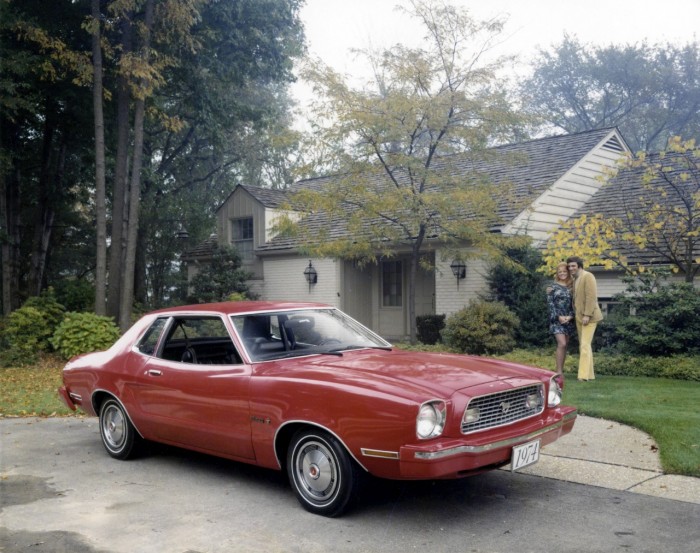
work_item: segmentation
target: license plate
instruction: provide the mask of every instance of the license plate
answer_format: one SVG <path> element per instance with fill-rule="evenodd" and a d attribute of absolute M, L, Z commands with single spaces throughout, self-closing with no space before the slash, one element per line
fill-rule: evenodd
<path fill-rule="evenodd" d="M 513 472 L 527 466 L 535 463 L 539 460 L 540 440 L 537 440 L 514 447 L 512 451 L 511 465 L 511 469 Z"/>

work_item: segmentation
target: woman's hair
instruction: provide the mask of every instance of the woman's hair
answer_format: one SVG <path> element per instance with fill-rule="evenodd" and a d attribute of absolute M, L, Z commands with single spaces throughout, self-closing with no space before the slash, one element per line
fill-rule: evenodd
<path fill-rule="evenodd" d="M 570 274 L 568 270 L 568 266 L 566 262 L 560 262 L 556 267 L 554 277 L 555 281 L 559 282 L 557 274 L 560 268 L 564 268 L 567 272 L 567 277 L 564 282 L 567 287 L 571 288 L 573 284 L 573 279 Z"/>

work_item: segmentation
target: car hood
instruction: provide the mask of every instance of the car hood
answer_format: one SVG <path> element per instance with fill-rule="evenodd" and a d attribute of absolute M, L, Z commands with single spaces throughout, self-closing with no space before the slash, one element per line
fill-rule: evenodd
<path fill-rule="evenodd" d="M 408 391 L 430 391 L 438 397 L 450 397 L 454 392 L 496 381 L 506 382 L 514 387 L 546 379 L 552 374 L 548 371 L 499 360 L 465 355 L 406 351 L 355 350 L 342 353 L 343 357 L 326 355 L 297 360 L 297 368 L 303 373 L 303 377 L 324 380 L 352 380 L 356 383 L 361 382 L 368 386 L 387 386 L 398 387 Z"/>

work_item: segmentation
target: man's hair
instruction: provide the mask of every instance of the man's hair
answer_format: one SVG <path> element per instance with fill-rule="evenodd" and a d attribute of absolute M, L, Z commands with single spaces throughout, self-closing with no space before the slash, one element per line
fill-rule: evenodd
<path fill-rule="evenodd" d="M 571 256 L 567 258 L 566 262 L 569 263 L 573 263 L 573 262 L 577 263 L 578 267 L 582 269 L 584 268 L 584 262 L 582 258 L 578 256 Z"/>

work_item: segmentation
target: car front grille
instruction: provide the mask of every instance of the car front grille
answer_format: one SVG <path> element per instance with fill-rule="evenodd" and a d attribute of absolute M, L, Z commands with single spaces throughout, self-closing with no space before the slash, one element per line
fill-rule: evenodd
<path fill-rule="evenodd" d="M 539 384 L 472 398 L 469 402 L 462 421 L 462 433 L 466 434 L 486 429 L 505 425 L 534 416 L 542 412 L 544 408 L 544 384 Z M 466 421 L 466 411 L 473 415 L 478 413 L 478 417 L 471 421 Z"/>

